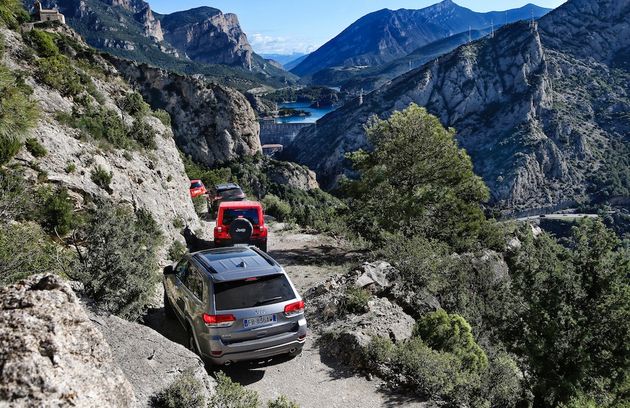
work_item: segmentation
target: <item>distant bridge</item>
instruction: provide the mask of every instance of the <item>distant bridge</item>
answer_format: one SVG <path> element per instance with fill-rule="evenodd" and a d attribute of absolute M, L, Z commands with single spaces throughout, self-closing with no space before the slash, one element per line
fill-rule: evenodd
<path fill-rule="evenodd" d="M 288 146 L 302 129 L 313 124 L 307 123 L 277 123 L 273 120 L 260 120 L 260 140 L 263 145 L 270 144 L 280 144 L 284 146 Z"/>

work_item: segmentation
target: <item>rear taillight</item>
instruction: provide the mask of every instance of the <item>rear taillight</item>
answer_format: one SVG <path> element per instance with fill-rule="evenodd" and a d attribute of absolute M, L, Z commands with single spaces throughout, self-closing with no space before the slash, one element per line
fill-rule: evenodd
<path fill-rule="evenodd" d="M 216 227 L 216 232 L 219 233 L 223 232 L 223 228 L 221 227 Z"/>
<path fill-rule="evenodd" d="M 289 304 L 285 306 L 284 311 L 285 316 L 289 317 L 298 315 L 304 313 L 305 304 L 303 300 Z"/>
<path fill-rule="evenodd" d="M 236 320 L 235 316 L 230 314 L 224 315 L 215 315 L 203 314 L 203 319 L 205 324 L 209 327 L 230 327 Z"/>

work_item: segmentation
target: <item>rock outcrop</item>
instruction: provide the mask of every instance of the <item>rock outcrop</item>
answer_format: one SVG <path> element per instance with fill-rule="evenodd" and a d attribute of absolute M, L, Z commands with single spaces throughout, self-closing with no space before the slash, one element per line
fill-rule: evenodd
<path fill-rule="evenodd" d="M 206 398 L 215 387 L 215 380 L 209 376 L 201 359 L 195 354 L 181 345 L 171 341 L 159 333 L 148 327 L 112 316 L 93 316 L 92 321 L 104 336 L 111 349 L 115 363 L 119 366 L 134 389 L 138 407 L 149 406 L 152 398 L 166 388 L 183 372 L 190 372 L 205 385 Z M 173 322 L 179 330 L 183 330 L 177 322 Z"/>
<path fill-rule="evenodd" d="M 53 406 L 106 407 L 135 407 L 135 400 L 132 387 L 114 361 L 110 348 L 102 335 L 91 322 L 70 287 L 59 278 L 51 275 L 36 275 L 14 285 L 0 288 L 0 405 L 30 407 Z"/>
<path fill-rule="evenodd" d="M 193 9 L 162 16 L 162 25 L 165 31 L 165 38 L 171 45 L 194 61 L 215 64 L 237 65 L 249 69 L 253 63 L 253 50 L 240 26 L 238 18 L 235 14 L 224 14 L 219 10 L 208 7 L 201 7 Z"/>
<path fill-rule="evenodd" d="M 539 24 L 517 23 L 499 30 L 494 36 L 464 46 L 396 79 L 365 97 L 363 105 L 355 100 L 320 120 L 317 125 L 302 130 L 285 153 L 286 158 L 305 164 L 315 170 L 326 188 L 333 186 L 341 174 L 348 173 L 345 153 L 369 147 L 362 127 L 373 113 L 385 117 L 414 103 L 424 106 L 440 118 L 443 124 L 458 130 L 457 139 L 473 159 L 475 171 L 482 176 L 492 193 L 492 204 L 506 212 L 563 207 L 586 199 L 599 169 L 608 162 L 601 158 L 614 157 L 627 149 L 628 117 L 620 113 L 630 109 L 630 76 L 627 69 L 620 69 L 630 46 L 629 28 L 630 24 L 629 0 L 571 0 L 541 19 Z"/>
<path fill-rule="evenodd" d="M 110 60 L 128 80 L 138 87 L 148 102 L 155 108 L 165 109 L 171 115 L 177 144 L 183 152 L 191 156 L 194 160 L 210 167 L 260 152 L 261 148 L 259 136 L 260 128 L 254 112 L 246 98 L 239 92 L 230 88 L 205 81 L 199 77 L 183 76 L 132 62 L 111 57 Z"/>
<path fill-rule="evenodd" d="M 86 198 L 105 197 L 115 202 L 127 204 L 136 209 L 144 209 L 150 212 L 161 227 L 166 237 L 164 248 L 168 247 L 173 239 L 181 239 L 180 230 L 174 227 L 174 220 L 186 222 L 194 229 L 201 227 L 188 192 L 189 184 L 179 152 L 175 143 L 171 129 L 164 126 L 158 119 L 149 115 L 143 120 L 156 132 L 155 149 L 122 150 L 112 148 L 59 121 L 60 113 L 72 115 L 74 111 L 83 109 L 75 99 L 62 96 L 58 91 L 42 84 L 29 76 L 26 80 L 33 90 L 33 97 L 38 103 L 41 112 L 39 122 L 29 135 L 45 147 L 47 154 L 42 157 L 34 157 L 24 148 L 16 158 L 27 169 L 26 176 L 35 180 L 45 171 L 47 182 L 65 187 L 71 192 L 77 207 L 82 207 Z M 130 126 L 135 120 L 118 108 L 117 103 L 122 96 L 131 91 L 130 87 L 119 74 L 116 68 L 99 58 L 100 67 L 107 75 L 92 80 L 96 90 L 102 98 L 101 106 L 117 113 Z M 12 69 L 33 72 L 35 68 L 22 58 L 25 46 L 18 34 L 8 30 L 2 30 L 7 46 L 4 62 Z M 98 167 L 112 175 L 108 189 L 104 189 L 94 182 L 92 175 Z"/>

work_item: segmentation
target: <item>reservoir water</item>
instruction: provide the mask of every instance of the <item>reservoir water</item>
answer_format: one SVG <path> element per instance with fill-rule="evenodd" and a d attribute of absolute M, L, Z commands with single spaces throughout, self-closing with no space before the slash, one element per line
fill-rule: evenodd
<path fill-rule="evenodd" d="M 311 108 L 309 103 L 295 102 L 293 103 L 287 103 L 279 104 L 279 108 L 288 108 L 310 112 L 312 114 L 309 116 L 294 116 L 279 118 L 276 119 L 276 123 L 315 123 L 319 119 L 336 109 L 334 107 L 318 108 Z"/>

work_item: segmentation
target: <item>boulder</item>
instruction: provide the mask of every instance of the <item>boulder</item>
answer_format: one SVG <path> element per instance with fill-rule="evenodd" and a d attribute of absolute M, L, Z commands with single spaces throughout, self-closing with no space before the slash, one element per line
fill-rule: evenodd
<path fill-rule="evenodd" d="M 198 356 L 183 346 L 170 340 L 159 333 L 148 327 L 121 319 L 115 316 L 91 316 L 93 320 L 111 347 L 114 359 L 122 370 L 133 387 L 137 400 L 138 406 L 150 406 L 151 398 L 170 385 L 179 374 L 185 371 L 191 371 L 206 387 L 206 397 L 210 397 L 210 390 L 214 389 L 215 382 L 208 374 L 204 368 L 204 364 Z"/>
<path fill-rule="evenodd" d="M 114 362 L 110 348 L 103 336 L 90 321 L 70 286 L 55 275 L 35 275 L 14 285 L 0 289 L 0 405 L 32 407 L 52 406 L 109 407 L 130 407 L 135 405 L 134 393 L 131 385 Z"/>
<path fill-rule="evenodd" d="M 381 261 L 382 262 L 366 263 L 363 264 L 363 272 L 356 282 L 356 286 L 361 288 L 368 287 L 374 287 L 382 290 L 391 286 L 388 276 L 390 276 L 396 271 L 389 263 Z"/>

